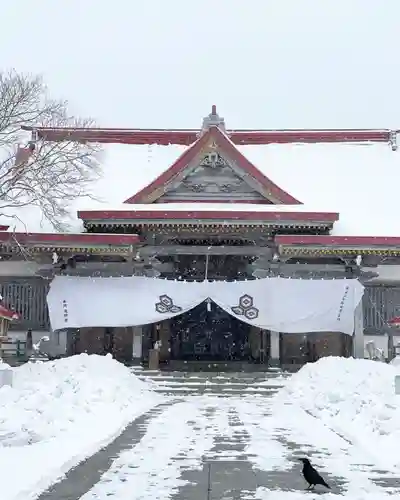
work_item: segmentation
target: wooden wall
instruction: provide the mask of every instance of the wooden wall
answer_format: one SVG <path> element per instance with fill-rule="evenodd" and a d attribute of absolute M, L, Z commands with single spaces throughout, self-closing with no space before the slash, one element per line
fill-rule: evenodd
<path fill-rule="evenodd" d="M 316 361 L 322 357 L 331 356 L 342 356 L 349 357 L 352 353 L 352 337 L 343 333 L 335 332 L 313 333 L 304 334 L 281 334 L 280 339 L 280 359 L 282 364 L 303 364 L 310 361 Z"/>
<path fill-rule="evenodd" d="M 21 330 L 50 331 L 50 326 L 46 298 L 48 290 L 49 281 L 38 277 L 25 277 L 11 278 L 1 277 L 0 282 L 0 292 L 3 298 L 4 304 L 18 312 L 22 316 L 22 320 L 17 323 L 11 323 L 11 329 Z"/>
<path fill-rule="evenodd" d="M 117 327 L 113 328 L 95 327 L 93 328 L 81 328 L 72 347 L 72 354 L 78 354 L 83 353 L 104 355 L 110 352 L 116 360 L 123 362 L 128 362 L 132 360 L 133 338 L 133 327 Z"/>

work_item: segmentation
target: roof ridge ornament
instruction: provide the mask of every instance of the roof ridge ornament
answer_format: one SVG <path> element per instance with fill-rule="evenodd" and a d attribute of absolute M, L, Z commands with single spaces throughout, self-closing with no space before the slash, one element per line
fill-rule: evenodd
<path fill-rule="evenodd" d="M 203 122 L 202 126 L 201 135 L 208 131 L 211 126 L 215 126 L 217 127 L 224 132 L 226 131 L 224 118 L 219 116 L 216 109 L 216 105 L 212 105 L 212 109 L 210 114 L 207 116 L 203 118 Z"/>

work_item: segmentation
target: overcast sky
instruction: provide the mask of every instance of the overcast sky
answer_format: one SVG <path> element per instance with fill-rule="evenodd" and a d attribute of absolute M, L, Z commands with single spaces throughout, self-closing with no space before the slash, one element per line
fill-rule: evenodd
<path fill-rule="evenodd" d="M 2 66 L 43 74 L 54 96 L 68 99 L 75 114 L 92 116 L 103 126 L 155 128 L 160 127 L 198 128 L 214 102 L 230 128 L 332 128 L 371 127 L 400 128 L 398 39 L 400 35 L 400 0 L 150 0 L 40 0 L 14 0 L 2 3 L 0 41 Z M 145 183 L 137 171 L 129 173 L 133 188 L 120 194 L 126 198 Z M 168 165 L 156 163 L 149 171 L 148 181 Z M 317 165 L 321 176 L 320 184 L 325 177 L 323 165 Z M 270 172 L 266 165 L 258 165 L 266 173 Z M 292 176 L 296 175 L 297 165 L 292 165 Z M 302 189 L 293 196 L 302 197 Z M 400 181 L 399 176 L 391 183 Z"/>
<path fill-rule="evenodd" d="M 371 1 L 367 0 L 125 0 L 43 0 L 34 3 L 30 0 L 11 0 L 1 6 L 2 28 L 0 32 L 1 62 L 19 69 L 44 73 L 53 92 L 70 100 L 78 112 L 95 116 L 104 125 L 155 127 L 195 127 L 214 102 L 233 127 L 399 127 L 400 115 L 396 89 L 400 87 L 400 72 L 398 60 L 398 44 L 400 29 L 400 0 Z"/>

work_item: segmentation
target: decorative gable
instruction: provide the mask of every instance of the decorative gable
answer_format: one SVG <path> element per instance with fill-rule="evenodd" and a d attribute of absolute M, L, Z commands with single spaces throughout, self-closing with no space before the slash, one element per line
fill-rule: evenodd
<path fill-rule="evenodd" d="M 177 182 L 172 182 L 165 187 L 165 194 L 158 199 L 156 203 L 193 202 L 197 201 L 225 203 L 230 202 L 242 203 L 246 202 L 261 203 L 271 203 L 243 178 L 244 173 L 236 171 L 230 160 L 226 158 L 218 151 L 211 150 L 196 159 L 194 168 L 188 168 L 187 176 Z"/>
<path fill-rule="evenodd" d="M 179 157 L 175 163 L 154 181 L 130 198 L 124 202 L 128 204 L 181 202 L 252 203 L 287 204 L 292 205 L 301 203 L 274 183 L 257 169 L 236 147 L 219 127 L 212 125 Z"/>

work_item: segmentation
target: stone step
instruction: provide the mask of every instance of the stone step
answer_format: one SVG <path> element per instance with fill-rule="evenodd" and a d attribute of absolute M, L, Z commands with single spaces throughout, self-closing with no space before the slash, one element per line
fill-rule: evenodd
<path fill-rule="evenodd" d="M 228 382 L 224 383 L 221 382 L 217 383 L 207 382 L 203 383 L 199 382 L 158 382 L 154 382 L 156 386 L 161 388 L 166 387 L 172 388 L 185 387 L 195 389 L 210 388 L 208 389 L 219 388 L 228 388 L 240 390 L 250 389 L 253 390 L 257 389 L 262 390 L 269 390 L 274 389 L 278 390 L 284 386 L 284 384 L 271 384 L 267 383 L 263 384 L 257 383 L 252 384 L 240 383 L 232 383 Z"/>
<path fill-rule="evenodd" d="M 290 378 L 291 374 L 282 372 L 264 373 L 261 376 L 257 373 L 225 373 L 221 374 L 217 373 L 196 373 L 174 372 L 169 373 L 160 371 L 133 371 L 134 374 L 139 377 L 162 377 L 166 379 L 182 378 L 189 379 L 193 378 L 198 379 L 222 379 L 259 380 L 263 380 L 267 378 Z"/>
<path fill-rule="evenodd" d="M 220 382 L 231 381 L 229 382 L 248 383 L 258 383 L 262 382 L 266 380 L 277 381 L 286 381 L 291 376 L 283 375 L 269 375 L 262 377 L 254 377 L 250 376 L 244 377 L 230 376 L 232 377 L 216 376 L 210 376 L 206 377 L 196 376 L 188 376 L 184 374 L 176 375 L 173 376 L 165 375 L 162 373 L 155 374 L 141 373 L 135 373 L 136 376 L 142 379 L 151 379 L 157 381 L 175 381 L 196 382 L 201 381 Z"/>
<path fill-rule="evenodd" d="M 163 385 L 164 384 L 177 385 L 175 384 L 188 385 L 198 384 L 207 385 L 207 384 L 214 385 L 221 385 L 225 384 L 238 385 L 255 385 L 259 386 L 268 385 L 275 386 L 273 385 L 281 386 L 285 385 L 287 378 L 278 378 L 270 379 L 272 378 L 260 379 L 210 379 L 177 377 L 172 379 L 161 377 L 144 377 L 140 376 L 139 379 L 145 381 L 150 380 L 155 383 Z"/>
<path fill-rule="evenodd" d="M 169 387 L 158 387 L 154 388 L 154 392 L 170 395 L 207 395 L 230 396 L 235 396 L 239 395 L 244 396 L 252 396 L 257 395 L 266 396 L 270 396 L 277 393 L 277 390 L 262 390 L 258 389 L 252 390 L 248 390 L 229 388 L 212 388 L 194 389 L 186 387 L 173 388 Z"/>
<path fill-rule="evenodd" d="M 272 367 L 267 364 L 261 363 L 254 363 L 247 361 L 219 361 L 207 360 L 209 361 L 201 360 L 169 360 L 169 363 L 161 363 L 161 368 L 165 371 L 175 371 L 215 373 L 242 372 L 247 372 L 251 373 L 258 372 L 263 373 L 267 371 Z"/>
<path fill-rule="evenodd" d="M 276 371 L 275 370 L 262 372 L 225 372 L 227 373 L 219 372 L 184 372 L 180 371 L 176 372 L 168 372 L 156 370 L 149 370 L 138 367 L 134 367 L 130 369 L 138 376 L 161 377 L 168 379 L 179 378 L 195 378 L 208 379 L 212 378 L 229 379 L 262 379 L 280 377 L 288 378 L 292 375 L 286 372 Z"/>
<path fill-rule="evenodd" d="M 135 367 L 132 371 L 138 376 L 140 380 L 152 382 L 154 392 L 173 396 L 196 395 L 206 395 L 226 397 L 233 396 L 246 396 L 259 395 L 267 397 L 277 393 L 284 386 L 290 375 L 281 371 L 263 372 L 229 372 L 225 373 L 209 372 L 174 372 L 152 371 Z"/>

